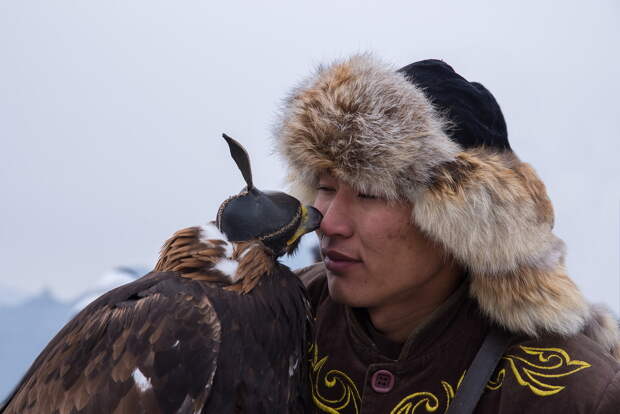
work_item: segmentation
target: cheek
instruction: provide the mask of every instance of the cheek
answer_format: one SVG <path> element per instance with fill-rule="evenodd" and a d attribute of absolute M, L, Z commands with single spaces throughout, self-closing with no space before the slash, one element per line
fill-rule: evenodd
<path fill-rule="evenodd" d="M 402 279 L 419 278 L 426 274 L 433 274 L 442 261 L 442 251 L 430 241 L 414 226 L 408 222 L 398 221 L 374 230 L 374 236 L 368 238 L 365 248 L 369 255 L 369 260 L 368 264 L 372 273 L 381 273 L 389 269 L 396 279 Z"/>
<path fill-rule="evenodd" d="M 325 214 L 325 208 L 322 202 L 317 198 L 312 205 L 315 208 L 323 215 Z"/>
<path fill-rule="evenodd" d="M 402 267 L 411 269 L 411 272 L 419 282 L 423 282 L 437 273 L 441 268 L 445 262 L 445 258 L 441 248 L 418 232 L 415 232 L 401 240 L 400 257 L 400 262 Z"/>
<path fill-rule="evenodd" d="M 364 224 L 361 238 L 364 244 L 371 250 L 380 253 L 387 253 L 398 250 L 404 247 L 416 244 L 415 235 L 413 226 L 406 221 L 402 220 L 386 219 L 383 217 L 379 216 L 377 217 L 370 217 Z"/>
<path fill-rule="evenodd" d="M 387 229 L 385 236 L 386 242 L 389 242 L 403 244 L 412 244 L 415 238 L 413 233 L 414 231 L 413 227 L 407 223 L 397 223 L 390 227 L 392 228 Z"/>
<path fill-rule="evenodd" d="M 330 201 L 330 197 L 323 193 L 324 192 L 319 191 L 314 199 L 313 206 L 323 214 L 325 214 L 325 213 L 329 207 Z"/>

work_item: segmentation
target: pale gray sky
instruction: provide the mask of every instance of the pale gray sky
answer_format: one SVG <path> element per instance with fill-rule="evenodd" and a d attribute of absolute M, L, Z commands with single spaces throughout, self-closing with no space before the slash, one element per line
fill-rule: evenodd
<path fill-rule="evenodd" d="M 318 64 L 361 51 L 371 51 L 398 67 L 425 58 L 442 58 L 468 79 L 481 82 L 493 92 L 505 112 L 511 144 L 519 156 L 533 165 L 545 181 L 556 209 L 556 231 L 568 243 L 568 271 L 591 300 L 605 302 L 620 311 L 620 135 L 619 84 L 620 3 L 614 0 L 585 2 L 516 2 L 498 8 L 497 2 L 333 1 L 278 2 L 137 1 L 7 0 L 0 2 L 0 229 L 1 286 L 30 290 L 48 286 L 60 297 L 69 297 L 89 287 L 105 271 L 117 265 L 152 264 L 163 241 L 176 229 L 212 220 L 220 201 L 244 186 L 219 135 L 225 131 L 245 144 L 253 159 L 256 184 L 263 189 L 282 188 L 282 167 L 271 154 L 269 135 L 278 103 L 290 88 Z"/>

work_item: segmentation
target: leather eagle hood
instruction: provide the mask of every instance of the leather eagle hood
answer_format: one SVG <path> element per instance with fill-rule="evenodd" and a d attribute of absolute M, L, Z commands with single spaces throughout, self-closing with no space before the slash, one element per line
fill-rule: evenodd
<path fill-rule="evenodd" d="M 424 72 L 404 68 L 399 71 L 366 53 L 320 67 L 294 89 L 285 100 L 274 131 L 276 150 L 288 164 L 291 190 L 303 203 L 313 203 L 319 174 L 326 171 L 360 191 L 391 200 L 406 200 L 412 204 L 412 221 L 432 239 L 440 243 L 470 274 L 470 294 L 488 317 L 511 332 L 537 337 L 545 333 L 568 336 L 584 331 L 620 358 L 618 323 L 606 310 L 590 306 L 567 273 L 564 264 L 565 249 L 563 241 L 553 234 L 554 212 L 543 183 L 529 164 L 520 161 L 508 145 L 503 117 L 492 95 L 478 83 L 469 83 L 441 61 L 425 61 L 417 63 L 437 62 L 442 71 L 449 69 L 451 79 L 472 90 L 472 96 L 482 96 L 495 112 L 482 127 L 467 128 L 490 113 L 464 100 L 456 99 L 453 109 L 440 106 L 443 97 L 449 102 L 450 82 L 430 84 Z M 478 137 L 487 133 L 489 125 L 504 138 L 498 146 L 494 137 L 489 141 Z M 458 112 L 464 108 L 471 112 Z"/>

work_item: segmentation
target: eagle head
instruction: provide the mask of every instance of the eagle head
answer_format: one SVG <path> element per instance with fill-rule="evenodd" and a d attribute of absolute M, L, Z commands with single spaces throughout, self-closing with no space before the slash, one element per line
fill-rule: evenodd
<path fill-rule="evenodd" d="M 231 154 L 242 174 L 247 185 L 240 193 L 229 198 L 222 203 L 218 211 L 216 223 L 221 232 L 225 234 L 229 241 L 236 242 L 255 240 L 259 240 L 274 253 L 276 257 L 294 252 L 303 234 L 313 231 L 319 227 L 322 216 L 318 210 L 310 206 L 304 206 L 295 198 L 282 192 L 261 191 L 253 186 L 249 157 L 246 150 L 235 140 L 223 134 L 230 148 Z"/>

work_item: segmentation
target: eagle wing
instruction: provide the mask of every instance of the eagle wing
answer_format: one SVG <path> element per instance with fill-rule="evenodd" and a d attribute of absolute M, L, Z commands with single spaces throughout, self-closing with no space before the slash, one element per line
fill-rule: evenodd
<path fill-rule="evenodd" d="M 0 412 L 4 414 L 53 413 L 199 413 L 209 396 L 216 369 L 221 337 L 220 321 L 201 283 L 178 277 L 176 273 L 154 272 L 136 281 L 107 293 L 88 306 L 60 331 L 39 356 Z"/>

